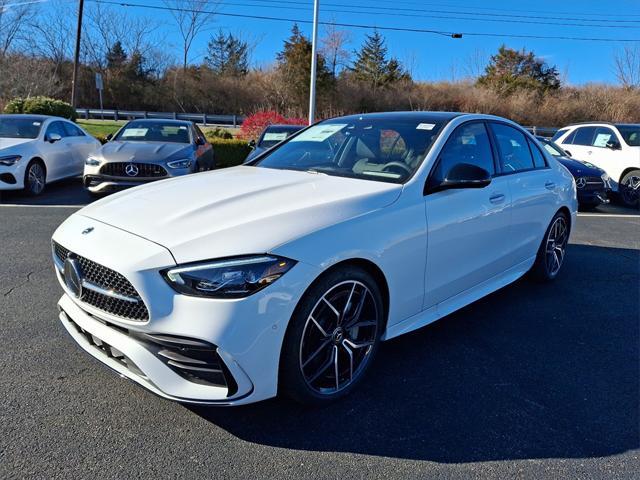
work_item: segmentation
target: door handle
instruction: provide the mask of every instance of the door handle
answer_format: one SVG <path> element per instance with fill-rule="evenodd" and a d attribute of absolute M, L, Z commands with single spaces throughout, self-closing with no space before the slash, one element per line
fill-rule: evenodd
<path fill-rule="evenodd" d="M 505 199 L 505 195 L 503 194 L 495 193 L 497 194 L 493 194 L 489 199 L 490 202 L 494 204 L 498 204 L 503 203 Z"/>
<path fill-rule="evenodd" d="M 587 154 L 592 155 L 593 151 L 587 151 Z"/>
<path fill-rule="evenodd" d="M 555 187 L 556 186 L 554 182 L 548 181 L 545 184 L 545 188 L 550 189 L 548 190 L 553 190 Z"/>

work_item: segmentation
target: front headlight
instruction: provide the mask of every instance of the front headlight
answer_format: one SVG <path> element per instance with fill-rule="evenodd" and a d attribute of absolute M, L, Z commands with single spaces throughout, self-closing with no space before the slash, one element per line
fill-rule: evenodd
<path fill-rule="evenodd" d="M 216 298 L 239 298 L 248 296 L 270 285 L 292 268 L 296 262 L 290 259 L 269 255 L 259 255 L 261 256 L 242 257 L 208 262 L 187 266 L 172 268 L 162 272 L 165 279 L 173 289 L 182 294 L 192 296 Z"/>
<path fill-rule="evenodd" d="M 179 169 L 190 168 L 193 162 L 189 159 L 182 159 L 180 160 L 172 161 L 167 163 L 167 166 L 173 169 Z"/>
<path fill-rule="evenodd" d="M 5 166 L 12 166 L 16 164 L 22 157 L 19 155 L 9 155 L 7 156 L 1 156 L 0 159 L 0 165 Z"/>
<path fill-rule="evenodd" d="M 96 166 L 100 165 L 101 161 L 97 158 L 93 156 L 89 156 L 85 161 L 85 165 L 90 166 Z"/>
<path fill-rule="evenodd" d="M 608 174 L 607 173 L 603 173 L 601 176 L 601 178 L 603 181 L 605 185 L 605 186 L 610 187 L 610 180 L 611 180 Z"/>

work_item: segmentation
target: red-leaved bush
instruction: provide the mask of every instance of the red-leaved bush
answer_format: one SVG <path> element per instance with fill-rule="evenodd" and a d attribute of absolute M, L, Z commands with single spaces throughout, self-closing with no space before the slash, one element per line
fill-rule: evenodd
<path fill-rule="evenodd" d="M 275 111 L 259 111 L 247 117 L 242 123 L 238 137 L 246 140 L 257 139 L 260 134 L 268 125 L 277 124 L 300 125 L 307 125 L 307 120 L 303 118 L 287 118 Z"/>

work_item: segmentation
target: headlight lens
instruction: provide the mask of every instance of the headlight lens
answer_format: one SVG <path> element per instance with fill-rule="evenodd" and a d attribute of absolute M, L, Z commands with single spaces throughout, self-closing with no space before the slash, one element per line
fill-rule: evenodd
<path fill-rule="evenodd" d="M 607 173 L 603 173 L 601 176 L 601 178 L 605 184 L 605 186 L 610 187 L 610 178 L 608 174 Z"/>
<path fill-rule="evenodd" d="M 193 162 L 189 159 L 182 159 L 180 160 L 172 161 L 167 163 L 167 166 L 174 169 L 179 169 L 190 168 Z"/>
<path fill-rule="evenodd" d="M 173 289 L 182 294 L 192 296 L 215 298 L 240 298 L 248 296 L 270 285 L 292 268 L 296 262 L 290 259 L 269 255 L 263 255 L 206 262 L 190 266 L 172 268 L 162 272 L 165 279 Z"/>
<path fill-rule="evenodd" d="M 10 155 L 8 156 L 4 156 L 0 157 L 0 165 L 5 166 L 12 166 L 16 164 L 22 157 L 19 155 Z"/>
<path fill-rule="evenodd" d="M 98 158 L 91 156 L 89 156 L 85 161 L 85 165 L 90 166 L 96 166 L 100 165 L 100 161 Z"/>

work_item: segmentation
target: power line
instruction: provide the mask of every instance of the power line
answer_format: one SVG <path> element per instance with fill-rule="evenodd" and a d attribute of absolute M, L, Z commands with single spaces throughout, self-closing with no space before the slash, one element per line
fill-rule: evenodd
<path fill-rule="evenodd" d="M 564 40 L 600 42 L 640 42 L 640 38 L 581 37 L 560 35 L 556 36 L 534 35 L 488 32 L 454 32 L 438 30 L 418 28 L 372 25 L 350 23 L 319 21 L 322 25 L 373 30 L 391 31 L 435 34 L 449 37 L 458 33 L 463 35 L 505 38 Z M 293 23 L 304 24 L 311 24 L 311 20 L 292 18 L 234 13 L 181 8 L 173 7 L 141 4 L 129 2 L 122 2 L 115 0 L 87 0 L 94 3 L 120 6 L 189 13 L 207 13 L 221 16 Z"/>
<path fill-rule="evenodd" d="M 418 13 L 405 13 L 370 11 L 362 12 L 364 11 L 324 8 L 323 12 L 336 13 L 348 13 L 374 15 L 394 16 L 414 18 L 445 19 L 485 22 L 517 24 L 524 24 L 545 25 L 597 28 L 613 28 L 636 29 L 640 28 L 640 20 L 636 21 L 628 21 L 639 25 L 591 24 L 539 21 L 533 20 L 482 18 L 465 17 L 444 15 L 424 14 L 424 10 L 413 10 Z M 222 5 L 247 7 L 272 8 L 271 5 L 244 3 L 226 2 Z M 298 6 L 284 6 L 280 5 L 280 9 L 309 11 L 309 8 Z M 289 2 L 277 0 L 250 0 L 269 2 L 280 4 L 285 3 L 301 5 L 299 2 Z M 346 8 L 379 8 L 377 7 L 362 7 L 355 5 Z M 325 2 L 323 5 L 327 6 L 340 5 Z M 413 11 L 409 9 L 390 9 L 394 10 Z"/>
<path fill-rule="evenodd" d="M 473 15 L 487 17 L 499 17 L 521 19 L 552 20 L 565 21 L 599 22 L 602 23 L 640 23 L 640 20 L 588 19 L 589 18 L 570 17 L 566 18 L 560 17 L 532 15 L 491 13 L 473 12 L 454 10 L 437 10 L 421 8 L 386 7 L 371 5 L 346 4 L 329 3 L 323 2 L 324 6 L 359 8 L 368 10 L 373 9 L 393 12 L 400 11 L 419 13 L 428 13 L 430 16 L 432 13 L 462 15 Z M 258 2 L 281 4 L 290 4 L 303 6 L 308 4 L 304 2 L 288 0 L 251 0 Z M 478 7 L 467 7 L 470 9 L 478 9 Z M 231 4 L 223 1 L 222 5 Z M 640 16 L 640 15 L 627 15 L 627 17 L 632 16 Z M 429 5 L 427 4 L 421 4 L 420 6 Z M 393 3 L 404 3 L 398 1 Z M 467 19 L 472 21 L 472 18 Z"/>

